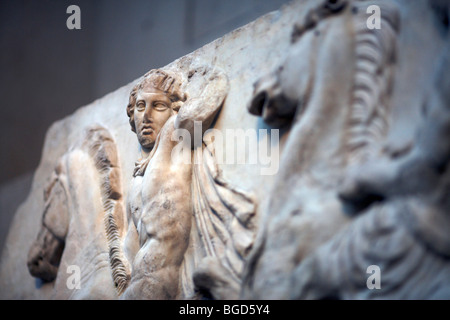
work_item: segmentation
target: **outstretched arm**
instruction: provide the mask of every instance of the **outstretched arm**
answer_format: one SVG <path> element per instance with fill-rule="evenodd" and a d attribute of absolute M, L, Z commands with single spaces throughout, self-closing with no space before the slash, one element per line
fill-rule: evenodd
<path fill-rule="evenodd" d="M 187 129 L 193 138 L 194 136 L 194 121 L 198 121 L 202 123 L 202 134 L 209 128 L 223 103 L 228 92 L 229 88 L 228 80 L 225 74 L 219 71 L 212 71 L 210 74 L 206 74 L 204 81 L 202 78 L 204 84 L 197 95 L 187 100 L 180 109 L 175 121 L 175 129 Z"/>

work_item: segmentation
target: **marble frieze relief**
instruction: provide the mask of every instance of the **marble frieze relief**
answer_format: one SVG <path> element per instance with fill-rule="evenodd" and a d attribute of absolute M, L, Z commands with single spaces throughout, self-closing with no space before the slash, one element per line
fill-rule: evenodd
<path fill-rule="evenodd" d="M 0 284 L 6 289 L 1 298 L 94 299 L 450 299 L 450 178 L 448 165 L 450 158 L 450 42 L 448 1 L 326 0 L 293 2 L 161 68 L 152 69 L 137 80 L 51 126 L 30 196 L 17 213 L 1 263 Z M 379 9 L 380 16 L 372 16 L 368 7 Z M 28 236 L 17 236 L 23 228 Z"/>

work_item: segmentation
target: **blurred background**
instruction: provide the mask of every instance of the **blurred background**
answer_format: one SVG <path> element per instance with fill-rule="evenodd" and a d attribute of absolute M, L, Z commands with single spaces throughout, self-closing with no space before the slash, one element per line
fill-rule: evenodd
<path fill-rule="evenodd" d="M 276 10 L 289 1 L 284 0 L 73 0 L 0 0 L 0 106 L 1 110 L 0 141 L 1 145 L 0 168 L 0 253 L 3 246 L 11 220 L 17 208 L 27 196 L 30 189 L 33 172 L 39 163 L 46 131 L 53 122 L 72 113 L 78 108 L 132 81 L 151 69 L 161 67 L 186 54 L 271 11 Z M 69 30 L 65 24 L 70 15 L 65 12 L 70 4 L 81 8 L 81 30 Z"/>

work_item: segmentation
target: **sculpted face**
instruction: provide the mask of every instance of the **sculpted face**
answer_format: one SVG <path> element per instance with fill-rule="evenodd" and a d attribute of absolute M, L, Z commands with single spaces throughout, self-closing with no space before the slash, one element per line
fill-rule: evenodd
<path fill-rule="evenodd" d="M 134 110 L 134 121 L 138 140 L 142 147 L 149 149 L 153 148 L 155 142 L 160 130 L 173 113 L 171 106 L 172 102 L 166 94 L 152 87 L 147 87 L 137 93 L 136 100 L 136 104 Z"/>

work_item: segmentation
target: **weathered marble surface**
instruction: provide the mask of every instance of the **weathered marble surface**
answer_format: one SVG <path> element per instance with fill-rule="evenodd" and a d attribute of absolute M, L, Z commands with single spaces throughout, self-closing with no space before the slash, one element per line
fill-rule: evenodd
<path fill-rule="evenodd" d="M 221 176 L 216 175 L 215 183 L 232 185 L 252 195 L 256 210 L 254 218 L 256 238 L 249 255 L 239 263 L 241 281 L 230 281 L 226 270 L 221 269 L 221 260 L 210 256 L 201 264 L 193 258 L 185 269 L 187 282 L 181 284 L 187 293 L 196 286 L 216 298 L 274 299 L 331 298 L 358 299 L 383 298 L 450 298 L 449 176 L 448 165 L 450 158 L 450 78 L 447 72 L 450 66 L 449 1 L 377 1 L 295 1 L 294 2 L 243 27 L 168 65 L 163 69 L 182 73 L 192 96 L 199 96 L 206 79 L 191 72 L 205 66 L 210 70 L 221 70 L 228 79 L 228 93 L 213 127 L 218 130 L 281 128 L 279 172 L 275 175 L 261 175 L 262 164 L 220 164 Z M 129 198 L 135 161 L 140 156 L 138 140 L 130 129 L 125 109 L 130 91 L 141 78 L 79 110 L 74 114 L 54 124 L 48 132 L 41 162 L 35 174 L 30 195 L 16 213 L 0 263 L 0 299 L 72 298 L 117 299 L 120 293 L 115 289 L 109 263 L 108 240 L 104 230 L 102 196 L 96 187 L 101 178 L 89 148 L 90 138 L 84 139 L 88 128 L 103 127 L 114 143 L 121 183 L 120 196 L 113 196 L 114 201 Z M 44 284 L 30 275 L 27 266 L 28 251 L 42 227 L 41 218 L 46 208 L 44 193 L 56 169 L 56 174 L 67 171 L 71 182 L 85 186 L 70 194 L 73 199 L 81 199 L 75 215 L 70 220 L 72 228 L 61 230 L 55 225 L 52 233 L 65 239 L 66 245 L 55 281 Z M 66 285 L 68 265 L 81 265 L 83 278 L 81 290 L 69 290 Z M 368 30 L 366 8 L 377 4 L 381 9 L 381 30 Z M 369 265 L 379 265 L 381 273 L 381 289 L 369 290 L 366 285 Z M 198 239 L 192 242 L 187 254 L 207 249 L 208 245 Z M 221 252 L 232 252 L 236 246 L 223 245 Z M 43 277 L 55 277 L 55 271 L 50 268 Z M 198 174 L 199 186 L 208 180 Z"/>
<path fill-rule="evenodd" d="M 31 191 L 28 198 L 19 209 L 12 224 L 1 262 L 0 281 L 1 285 L 0 298 L 23 298 L 78 297 L 78 293 L 70 291 L 64 292 L 54 292 L 52 283 L 43 283 L 30 276 L 27 266 L 28 251 L 40 229 L 42 214 L 45 206 L 43 193 L 48 184 L 59 158 L 65 154 L 72 144 L 83 136 L 86 128 L 99 125 L 107 129 L 115 141 L 121 166 L 121 179 L 123 183 L 123 198 L 127 197 L 135 162 L 139 155 L 139 144 L 134 133 L 130 129 L 125 110 L 131 89 L 140 79 L 131 83 L 79 110 L 74 114 L 55 123 L 48 131 L 41 162 L 35 174 Z M 268 71 L 275 66 L 289 46 L 289 35 L 284 32 L 284 18 L 282 12 L 274 12 L 205 46 L 190 54 L 175 61 L 165 68 L 180 70 L 186 78 L 190 69 L 196 65 L 211 65 L 226 71 L 230 88 L 224 105 L 214 127 L 218 129 L 251 128 L 267 128 L 262 122 L 247 112 L 246 107 L 251 98 L 253 83 L 262 70 Z M 256 197 L 263 199 L 267 193 L 273 176 L 260 176 L 260 165 L 222 165 L 223 178 L 234 183 L 241 189 L 254 191 Z M 99 295 L 114 298 L 107 289 Z M 61 261 L 60 269 L 72 263 Z M 289 10 L 285 12 L 292 21 L 294 17 Z M 262 39 L 262 42 L 255 41 L 251 46 L 252 39 Z M 63 288 L 65 280 L 61 278 L 59 282 Z M 277 48 L 270 50 L 261 50 L 267 47 Z M 267 38 L 268 33 L 276 36 Z M 108 261 L 106 256 L 102 261 Z"/>
<path fill-rule="evenodd" d="M 293 31 L 293 43 L 282 69 L 268 76 L 276 80 L 275 84 L 257 89 L 250 111 L 263 116 L 261 105 L 284 111 L 286 105 L 293 107 L 291 128 L 280 163 L 280 170 L 273 187 L 269 204 L 262 213 L 263 218 L 258 240 L 247 266 L 242 298 L 306 299 L 340 298 L 345 299 L 365 299 L 382 298 L 407 299 L 450 298 L 449 222 L 449 184 L 448 165 L 450 158 L 449 130 L 450 126 L 449 73 L 449 3 L 444 1 L 334 1 L 332 5 L 303 10 Z M 381 30 L 369 30 L 366 25 L 368 4 L 381 7 Z M 381 288 L 369 290 L 367 283 L 372 265 L 379 267 Z M 265 93 L 265 101 L 261 103 L 261 92 Z"/>

